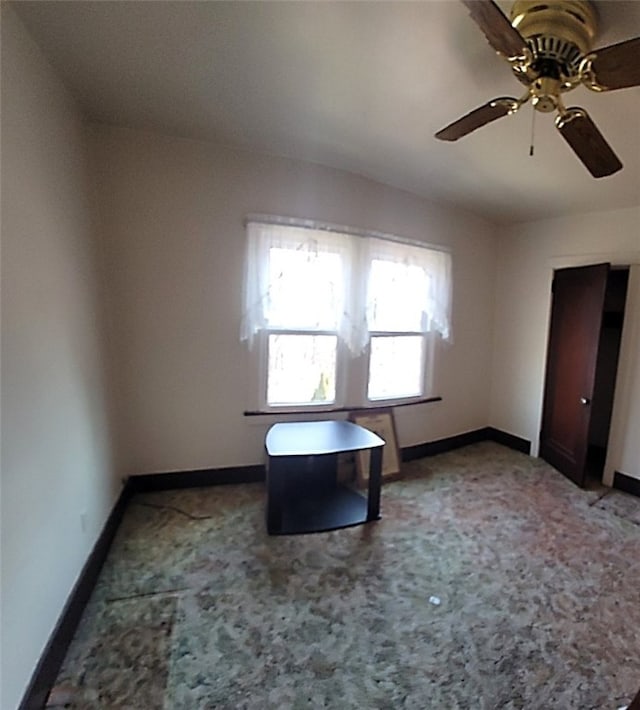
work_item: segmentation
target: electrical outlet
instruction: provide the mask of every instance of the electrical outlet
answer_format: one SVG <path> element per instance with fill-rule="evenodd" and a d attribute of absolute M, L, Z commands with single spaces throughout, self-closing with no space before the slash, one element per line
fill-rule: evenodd
<path fill-rule="evenodd" d="M 80 515 L 80 521 L 81 531 L 84 533 L 88 532 L 87 531 L 87 515 L 86 511 L 82 511 Z"/>

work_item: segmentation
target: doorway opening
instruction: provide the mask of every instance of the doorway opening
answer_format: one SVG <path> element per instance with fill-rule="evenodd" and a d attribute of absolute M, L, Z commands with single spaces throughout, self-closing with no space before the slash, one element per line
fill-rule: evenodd
<path fill-rule="evenodd" d="M 610 270 L 607 280 L 599 341 L 593 394 L 591 408 L 591 420 L 589 426 L 585 484 L 601 483 L 606 458 L 619 357 L 629 276 L 629 267 L 614 267 Z"/>

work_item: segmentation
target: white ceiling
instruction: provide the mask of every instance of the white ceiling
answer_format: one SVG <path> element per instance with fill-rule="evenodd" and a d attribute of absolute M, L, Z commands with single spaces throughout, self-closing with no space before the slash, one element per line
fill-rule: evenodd
<path fill-rule="evenodd" d="M 449 202 L 502 223 L 573 212 L 618 208 L 640 204 L 640 87 L 597 95 L 580 86 L 566 101 L 586 108 L 622 161 L 625 169 L 613 176 L 597 180 L 591 177 L 553 127 L 553 116 L 536 114 L 534 157 L 528 157 L 533 109 L 529 106 L 452 144 L 433 139 L 433 132 L 489 99 L 523 93 L 507 64 L 495 54 L 458 0 L 421 2 L 99 2 L 19 1 L 13 6 L 90 119 L 243 146 L 345 169 L 438 201 Z M 640 0 L 595 2 L 602 22 L 596 47 L 640 35 Z M 498 2 L 507 13 L 511 3 Z"/>

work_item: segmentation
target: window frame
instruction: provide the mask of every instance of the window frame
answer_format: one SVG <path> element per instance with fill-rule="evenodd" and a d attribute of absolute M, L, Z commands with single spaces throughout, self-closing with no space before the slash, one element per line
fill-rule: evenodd
<path fill-rule="evenodd" d="M 367 360 L 365 386 L 363 401 L 378 406 L 408 403 L 425 398 L 430 388 L 431 383 L 428 374 L 433 369 L 427 366 L 429 360 L 433 355 L 433 351 L 428 346 L 428 334 L 418 331 L 373 331 L 369 331 L 370 338 L 367 348 Z M 374 338 L 383 338 L 385 337 L 420 337 L 421 341 L 420 376 L 420 392 L 415 395 L 400 395 L 393 397 L 373 398 L 368 395 L 371 366 L 371 344 Z"/>
<path fill-rule="evenodd" d="M 300 328 L 287 328 L 275 327 L 265 327 L 258 335 L 258 345 L 257 349 L 259 364 L 259 383 L 260 399 L 259 406 L 262 411 L 274 413 L 284 410 L 294 412 L 314 412 L 331 411 L 345 407 L 346 402 L 345 393 L 346 370 L 345 363 L 347 356 L 344 345 L 341 341 L 337 330 Z M 336 341 L 335 401 L 330 402 L 286 403 L 270 404 L 268 400 L 269 339 L 270 335 L 298 335 L 307 336 L 311 335 L 328 336 L 334 336 Z"/>

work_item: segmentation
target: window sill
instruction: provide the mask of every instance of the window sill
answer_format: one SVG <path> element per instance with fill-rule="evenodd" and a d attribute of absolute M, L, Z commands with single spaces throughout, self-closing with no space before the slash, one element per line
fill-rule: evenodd
<path fill-rule="evenodd" d="M 254 410 L 244 411 L 243 416 L 248 417 L 289 415 L 328 414 L 351 412 L 359 412 L 376 409 L 385 408 L 393 408 L 417 405 L 442 401 L 442 396 L 431 397 L 396 403 L 391 402 L 387 403 L 383 400 L 367 406 L 338 407 L 319 410 L 313 408 L 299 409 L 301 408 L 294 409 Z"/>

